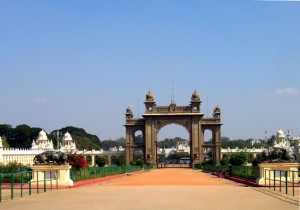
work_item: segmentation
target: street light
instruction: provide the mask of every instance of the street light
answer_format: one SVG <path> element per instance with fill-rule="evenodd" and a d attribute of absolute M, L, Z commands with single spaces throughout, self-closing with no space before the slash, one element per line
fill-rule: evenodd
<path fill-rule="evenodd" d="M 56 132 L 54 132 L 54 136 L 56 136 L 57 140 L 57 150 L 59 150 L 59 137 L 62 136 L 62 132 L 59 132 L 59 130 L 56 130 Z"/>

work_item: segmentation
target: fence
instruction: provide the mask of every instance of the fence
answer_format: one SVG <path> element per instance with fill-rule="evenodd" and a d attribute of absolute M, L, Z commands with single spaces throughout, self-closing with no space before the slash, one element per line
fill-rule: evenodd
<path fill-rule="evenodd" d="M 178 164 L 174 163 L 168 163 L 170 164 L 164 163 L 158 163 L 157 166 L 157 168 L 189 168 L 191 167 L 190 164 L 176 163 Z"/>
<path fill-rule="evenodd" d="M 255 180 L 260 177 L 259 171 L 259 167 L 255 166 L 231 166 L 213 165 L 203 165 L 203 169 L 209 171 L 218 173 L 223 172 L 223 173 L 227 172 L 230 175 L 241 177 L 242 177 Z"/>
<path fill-rule="evenodd" d="M 114 175 L 118 174 L 129 173 L 135 171 L 141 170 L 141 167 L 139 166 L 112 166 L 110 167 L 86 167 L 79 170 L 76 170 L 76 168 L 72 168 L 70 171 L 70 176 L 73 181 L 76 181 L 85 180 L 97 178 Z M 152 169 L 152 166 L 146 166 L 143 168 L 147 170 Z"/>
<path fill-rule="evenodd" d="M 16 197 L 22 197 L 25 195 L 30 195 L 34 193 L 46 192 L 48 190 L 58 189 L 58 181 L 56 178 L 57 171 L 53 171 L 48 172 L 44 171 L 22 171 L 24 172 L 10 173 L 0 173 L 0 203 L 4 200 L 12 200 Z M 37 174 L 43 174 L 42 178 Z M 33 180 L 33 176 L 35 179 Z"/>
<path fill-rule="evenodd" d="M 297 180 L 294 178 L 298 177 L 298 171 L 284 170 L 273 170 L 265 169 L 265 187 L 269 186 L 268 187 L 269 189 L 273 188 L 275 192 L 277 187 L 278 190 L 279 188 L 279 192 L 282 192 L 282 187 L 287 195 L 290 187 L 292 191 L 292 195 L 295 196 L 295 187 L 299 187 L 299 182 L 298 178 Z"/>

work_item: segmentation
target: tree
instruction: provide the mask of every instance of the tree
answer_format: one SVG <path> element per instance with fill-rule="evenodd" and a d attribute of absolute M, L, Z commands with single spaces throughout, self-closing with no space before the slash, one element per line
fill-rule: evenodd
<path fill-rule="evenodd" d="M 121 166 L 126 164 L 126 160 L 124 155 L 120 155 L 116 160 L 115 164 L 118 166 Z"/>
<path fill-rule="evenodd" d="M 124 137 L 121 137 L 115 140 L 107 140 L 101 141 L 101 144 L 103 148 L 103 150 L 109 150 L 109 148 L 123 146 L 121 147 L 125 147 L 125 143 L 126 141 Z"/>
<path fill-rule="evenodd" d="M 100 167 L 104 167 L 107 163 L 108 165 L 108 161 L 107 157 L 103 156 L 96 156 L 95 160 L 96 164 Z"/>
<path fill-rule="evenodd" d="M 68 157 L 68 161 L 67 161 L 72 167 L 76 167 L 77 170 L 81 170 L 79 169 L 85 167 L 89 164 L 88 163 L 84 158 L 83 156 L 75 155 L 77 154 L 73 154 Z"/>
<path fill-rule="evenodd" d="M 134 137 L 134 144 L 139 145 L 144 145 L 144 140 L 143 135 L 138 135 Z"/>
<path fill-rule="evenodd" d="M 2 144 L 4 148 L 9 148 L 10 146 L 8 143 L 6 136 L 2 135 L 4 136 L 1 136 Z"/>
<path fill-rule="evenodd" d="M 158 141 L 158 147 L 161 148 L 169 148 L 176 147 L 178 142 L 188 141 L 188 140 L 180 138 L 181 137 L 177 137 L 173 138 L 165 138 L 164 140 L 160 141 Z"/>
<path fill-rule="evenodd" d="M 253 159 L 252 164 L 254 166 L 258 166 L 262 161 L 262 155 L 261 154 L 257 154 L 255 158 Z"/>
<path fill-rule="evenodd" d="M 59 129 L 59 132 L 63 133 L 69 132 L 71 135 L 75 143 L 78 150 L 89 149 L 87 150 L 94 149 L 101 149 L 102 147 L 100 140 L 96 135 L 91 134 L 87 133 L 84 129 L 71 126 L 69 126 Z M 57 130 L 54 130 L 50 133 L 49 138 L 54 140 L 53 143 L 56 144 L 56 138 L 55 134 Z"/>
<path fill-rule="evenodd" d="M 230 163 L 232 165 L 236 166 L 240 166 L 246 163 L 248 159 L 249 156 L 248 153 L 244 152 L 237 152 L 239 153 L 234 153 L 230 154 L 229 164 Z"/>
<path fill-rule="evenodd" d="M 226 154 L 224 154 L 220 162 L 221 165 L 229 165 L 229 156 Z"/>

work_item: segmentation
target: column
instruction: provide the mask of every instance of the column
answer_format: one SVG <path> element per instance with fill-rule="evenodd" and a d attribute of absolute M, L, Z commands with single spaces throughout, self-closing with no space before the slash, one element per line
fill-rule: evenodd
<path fill-rule="evenodd" d="M 95 164 L 95 155 L 91 155 L 91 165 L 94 166 Z"/>

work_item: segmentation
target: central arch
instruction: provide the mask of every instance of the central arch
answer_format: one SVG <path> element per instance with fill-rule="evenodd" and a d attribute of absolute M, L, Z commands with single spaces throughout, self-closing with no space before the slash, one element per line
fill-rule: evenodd
<path fill-rule="evenodd" d="M 198 161 L 204 162 L 204 149 L 211 148 L 214 152 L 214 158 L 218 163 L 220 162 L 221 128 L 222 124 L 220 118 L 221 112 L 219 106 L 214 109 L 213 117 L 209 118 L 204 118 L 200 108 L 201 103 L 199 94 L 196 90 L 191 97 L 191 101 L 189 106 L 178 106 L 173 102 L 168 106 L 156 106 L 153 94 L 149 91 L 146 97 L 145 106 L 146 110 L 142 118 L 133 118 L 132 110 L 128 107 L 126 111 L 126 124 L 124 125 L 126 128 L 126 162 L 127 166 L 133 158 L 133 151 L 138 147 L 143 148 L 144 152 L 144 160 L 155 166 L 157 163 L 157 137 L 158 133 L 163 127 L 172 124 L 182 125 L 189 133 L 190 145 L 191 163 Z M 143 133 L 144 143 L 143 145 L 136 145 L 134 142 L 134 133 L 139 130 Z M 208 144 L 204 144 L 204 132 L 208 129 L 212 131 L 212 142 Z"/>
<path fill-rule="evenodd" d="M 191 151 L 190 143 L 191 141 L 191 134 L 187 128 L 180 124 L 176 123 L 167 123 L 158 130 L 156 139 L 158 143 L 157 150 L 157 155 L 156 159 L 158 168 L 171 167 L 190 167 Z M 168 140 L 169 142 L 167 141 L 168 145 L 160 144 L 162 142 Z"/>

